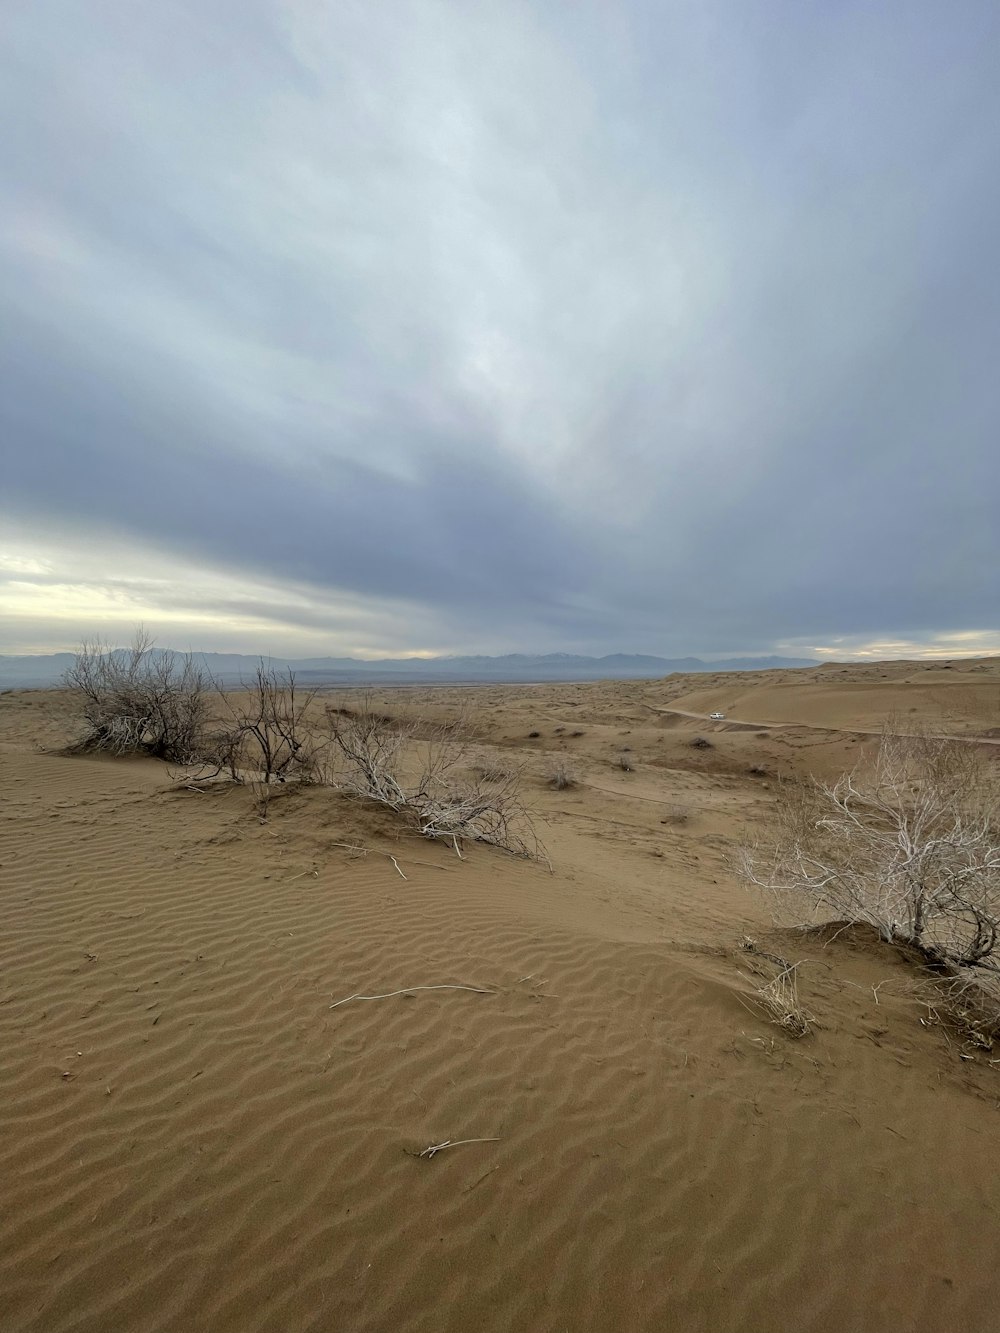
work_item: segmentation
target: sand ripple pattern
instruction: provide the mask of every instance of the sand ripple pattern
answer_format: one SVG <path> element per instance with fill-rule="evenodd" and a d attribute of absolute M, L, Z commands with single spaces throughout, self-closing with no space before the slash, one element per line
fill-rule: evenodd
<path fill-rule="evenodd" d="M 169 793 L 156 767 L 18 755 L 22 780 L 5 788 L 1 850 L 3 933 L 0 948 L 0 1208 L 0 1329 L 7 1333 L 127 1330 L 229 1333 L 468 1333 L 472 1330 L 733 1330 L 981 1327 L 998 1282 L 992 1265 L 999 1193 L 992 1175 L 969 1160 L 977 1105 L 936 1089 L 868 1042 L 851 1069 L 837 1044 L 763 1054 L 767 1032 L 736 1001 L 732 966 L 714 949 L 671 940 L 658 924 L 637 941 L 633 915 L 621 938 L 574 911 L 572 892 L 540 870 L 483 853 L 437 871 L 442 849 L 399 848 L 405 882 L 385 857 L 352 858 L 329 844 L 355 836 L 330 821 L 327 844 L 312 836 L 318 805 L 257 825 L 236 802 Z M 328 1007 L 347 994 L 442 982 L 487 987 L 495 994 L 441 991 Z M 422 1159 L 416 1153 L 445 1139 L 495 1138 Z M 997 1150 L 996 1132 L 978 1144 L 981 1162 Z"/>

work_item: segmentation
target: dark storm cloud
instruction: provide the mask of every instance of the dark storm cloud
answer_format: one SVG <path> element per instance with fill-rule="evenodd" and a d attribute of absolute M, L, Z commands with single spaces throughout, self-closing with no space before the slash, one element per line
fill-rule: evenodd
<path fill-rule="evenodd" d="M 69 3 L 18 8 L 0 58 L 0 108 L 6 121 L 0 253 L 6 271 L 0 403 L 7 452 L 2 505 L 19 530 L 88 552 L 133 550 L 136 567 L 179 559 L 245 587 L 210 597 L 267 621 L 341 635 L 354 607 L 385 605 L 381 644 L 493 650 L 516 647 L 722 652 L 995 628 L 998 617 L 1000 410 L 992 363 L 1000 334 L 1000 154 L 999 16 L 993 5 L 844 6 L 448 4 L 176 3 L 151 6 Z"/>

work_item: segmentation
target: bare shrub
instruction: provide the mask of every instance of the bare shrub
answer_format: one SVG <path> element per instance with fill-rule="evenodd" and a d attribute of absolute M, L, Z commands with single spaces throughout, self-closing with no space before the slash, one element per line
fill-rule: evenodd
<path fill-rule="evenodd" d="M 328 712 L 332 742 L 345 762 L 341 784 L 358 795 L 412 815 L 422 836 L 449 840 L 460 856 L 460 842 L 466 839 L 488 843 L 519 855 L 535 856 L 539 853 L 530 820 L 519 795 L 521 770 L 502 766 L 476 755 L 458 724 L 439 724 L 428 727 L 415 722 L 393 723 L 365 707 L 348 717 Z"/>
<path fill-rule="evenodd" d="M 634 765 L 628 753 L 623 752 L 619 756 L 616 762 L 618 767 L 624 772 L 629 773 L 634 772 Z"/>
<path fill-rule="evenodd" d="M 357 711 L 327 710 L 331 741 L 340 751 L 346 763 L 343 785 L 357 794 L 399 810 L 408 804 L 409 796 L 399 776 L 403 753 L 413 734 L 412 726 L 399 724 L 394 726 L 369 708 L 367 704 Z"/>
<path fill-rule="evenodd" d="M 498 778 L 471 777 L 459 782 L 445 775 L 436 775 L 415 794 L 413 803 L 417 811 L 421 834 L 433 838 L 443 838 L 452 842 L 457 853 L 462 838 L 484 842 L 521 856 L 529 857 L 538 856 L 537 840 L 519 794 L 520 774 L 512 772 Z"/>
<path fill-rule="evenodd" d="M 243 693 L 233 694 L 219 691 L 226 718 L 219 727 L 205 734 L 196 758 L 200 768 L 194 775 L 184 774 L 186 784 L 210 782 L 224 772 L 232 782 L 264 788 L 293 779 L 302 782 L 323 781 L 323 741 L 317 741 L 307 722 L 307 713 L 316 693 L 299 691 L 294 673 L 277 671 L 260 661 L 252 682 Z M 268 794 L 266 790 L 256 803 L 266 812 Z"/>
<path fill-rule="evenodd" d="M 687 822 L 691 815 L 691 808 L 682 804 L 675 804 L 668 807 L 664 815 L 660 820 L 660 824 L 682 824 Z"/>
<path fill-rule="evenodd" d="M 79 695 L 88 731 L 75 748 L 119 755 L 141 752 L 174 762 L 189 762 L 201 749 L 207 708 L 208 675 L 196 666 L 193 656 L 155 650 L 153 639 L 140 628 L 127 649 L 114 649 L 97 641 L 83 642 L 62 681 Z"/>
<path fill-rule="evenodd" d="M 871 763 L 845 774 L 834 784 L 782 785 L 777 827 L 772 838 L 747 843 L 739 853 L 736 870 L 746 883 L 772 896 L 779 911 L 798 921 L 821 920 L 868 924 L 888 942 L 911 945 L 951 975 L 1000 973 L 1000 826 L 998 822 L 996 778 L 972 747 L 930 737 L 909 737 L 886 732 Z"/>
<path fill-rule="evenodd" d="M 925 1010 L 927 1016 L 920 1021 L 927 1027 L 939 1027 L 956 1037 L 963 1052 L 972 1055 L 980 1051 L 991 1052 L 1000 1040 L 1000 972 L 979 968 L 973 969 L 959 968 L 951 972 L 943 971 L 923 977 L 913 991 Z"/>
<path fill-rule="evenodd" d="M 547 779 L 550 786 L 557 790 L 565 790 L 576 786 L 578 781 L 575 773 L 565 759 L 558 759 L 549 771 Z"/>
<path fill-rule="evenodd" d="M 190 757 L 188 769 L 174 777 L 186 787 L 200 787 L 212 783 L 223 774 L 232 782 L 250 787 L 258 813 L 265 819 L 269 807 L 272 786 L 292 780 L 305 783 L 325 781 L 325 741 L 317 739 L 306 717 L 316 693 L 299 691 L 294 673 L 277 671 L 260 661 L 252 683 L 241 693 L 218 692 L 225 716 L 220 724 L 204 733 L 196 754 Z"/>
<path fill-rule="evenodd" d="M 244 767 L 257 771 L 265 786 L 286 781 L 292 776 L 306 780 L 314 775 L 317 748 L 305 725 L 306 714 L 315 696 L 315 691 L 304 692 L 298 690 L 294 673 L 275 670 L 260 661 L 244 702 L 240 697 L 224 696 L 233 721 L 228 731 L 228 744 L 240 753 Z"/>
<path fill-rule="evenodd" d="M 224 772 L 232 782 L 241 782 L 244 766 L 243 739 L 235 725 L 206 731 L 195 762 L 196 771 L 193 775 L 185 774 L 182 779 L 188 784 L 211 780 Z"/>

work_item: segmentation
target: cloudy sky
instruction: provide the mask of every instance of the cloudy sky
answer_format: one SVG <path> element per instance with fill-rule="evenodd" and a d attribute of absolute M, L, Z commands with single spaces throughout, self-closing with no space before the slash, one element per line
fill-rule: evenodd
<path fill-rule="evenodd" d="M 1000 650 L 1000 64 L 1000 7 L 992 0 L 579 0 L 8 0 L 0 29 L 0 421 L 5 459 L 0 494 L 0 652 L 53 651 L 95 632 L 120 640 L 139 619 L 166 645 L 295 655 L 529 651 L 837 654 Z"/>

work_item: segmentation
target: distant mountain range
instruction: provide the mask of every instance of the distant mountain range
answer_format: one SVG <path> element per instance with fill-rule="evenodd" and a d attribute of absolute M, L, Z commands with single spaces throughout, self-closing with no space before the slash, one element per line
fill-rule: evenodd
<path fill-rule="evenodd" d="M 787 658 L 778 656 L 737 658 L 708 662 L 695 657 L 673 659 L 637 654 L 615 654 L 599 657 L 555 653 L 542 655 L 468 656 L 365 660 L 350 658 L 265 659 L 279 670 L 292 670 L 305 686 L 437 683 L 441 684 L 569 682 L 608 679 L 655 679 L 671 674 L 794 668 L 818 665 L 814 659 Z M 43 687 L 57 684 L 73 660 L 73 653 L 45 655 L 0 656 L 0 689 Z M 234 685 L 253 676 L 259 657 L 239 654 L 198 653 L 193 656 L 220 684 Z"/>

